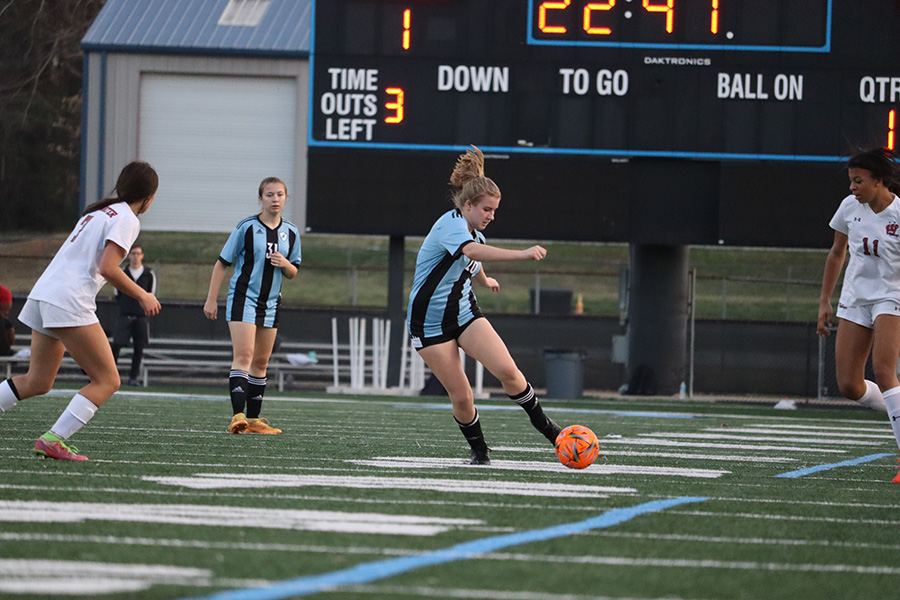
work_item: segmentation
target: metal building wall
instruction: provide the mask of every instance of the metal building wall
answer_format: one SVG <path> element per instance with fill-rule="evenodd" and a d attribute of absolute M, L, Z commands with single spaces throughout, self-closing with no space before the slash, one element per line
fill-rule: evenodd
<path fill-rule="evenodd" d="M 148 73 L 165 74 L 272 77 L 293 78 L 296 82 L 295 150 L 292 194 L 292 201 L 285 216 L 303 230 L 306 222 L 308 80 L 309 72 L 307 59 L 261 58 L 220 56 L 166 55 L 88 52 L 85 61 L 85 92 L 82 188 L 81 201 L 83 205 L 99 199 L 113 188 L 117 174 L 126 163 L 139 157 L 140 82 L 143 75 Z M 197 210 L 215 210 L 215 207 L 201 207 Z"/>

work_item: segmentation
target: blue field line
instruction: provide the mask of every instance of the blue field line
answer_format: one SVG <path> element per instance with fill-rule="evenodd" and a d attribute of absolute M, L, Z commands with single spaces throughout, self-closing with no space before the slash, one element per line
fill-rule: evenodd
<path fill-rule="evenodd" d="M 600 414 L 624 417 L 639 417 L 685 419 L 708 418 L 710 417 L 683 413 L 668 413 L 644 411 L 625 411 L 609 410 L 562 408 L 553 406 L 550 410 L 554 413 L 571 413 Z M 453 407 L 449 404 L 397 404 L 396 407 L 450 410 Z M 478 405 L 478 411 L 520 411 L 521 407 L 514 405 L 499 406 L 483 405 Z"/>
<path fill-rule="evenodd" d="M 680 497 L 671 499 L 652 501 L 632 507 L 613 509 L 587 520 L 535 530 L 465 542 L 448 548 L 422 554 L 359 564 L 350 568 L 323 574 L 296 578 L 265 587 L 226 591 L 202 597 L 207 600 L 275 600 L 312 594 L 342 586 L 368 583 L 404 573 L 416 569 L 466 559 L 512 546 L 572 535 L 595 529 L 610 527 L 644 514 L 659 512 L 683 504 L 707 501 L 707 497 Z"/>
<path fill-rule="evenodd" d="M 879 453 L 865 456 L 855 459 L 835 463 L 819 465 L 812 467 L 797 470 L 779 474 L 774 477 L 782 478 L 798 478 L 809 474 L 841 467 L 849 466 L 853 466 L 890 456 L 895 456 L 891 453 Z"/>

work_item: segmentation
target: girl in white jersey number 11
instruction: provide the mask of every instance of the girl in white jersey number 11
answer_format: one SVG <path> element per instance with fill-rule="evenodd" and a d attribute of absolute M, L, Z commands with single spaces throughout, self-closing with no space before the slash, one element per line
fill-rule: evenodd
<path fill-rule="evenodd" d="M 829 224 L 835 232 L 834 241 L 826 260 L 818 312 L 817 331 L 820 336 L 827 336 L 834 316 L 830 302 L 849 248 L 850 259 L 845 273 L 836 315 L 839 319 L 835 344 L 836 377 L 840 394 L 868 407 L 888 414 L 897 443 L 900 448 L 900 381 L 897 374 L 898 356 L 900 352 L 900 208 L 897 160 L 890 151 L 878 148 L 856 153 L 848 162 L 851 195 L 846 196 Z M 865 379 L 865 368 L 870 351 L 876 383 Z M 900 485 L 900 473 L 892 481 Z"/>
<path fill-rule="evenodd" d="M 27 373 L 0 383 L 0 412 L 12 410 L 19 400 L 50 392 L 66 350 L 91 380 L 76 394 L 52 428 L 36 441 L 34 453 L 50 458 L 82 461 L 88 459 L 65 442 L 92 418 L 99 406 L 120 387 L 120 379 L 109 341 L 96 315 L 95 297 L 105 282 L 137 300 L 147 316 L 157 315 L 161 306 L 154 295 L 146 291 L 129 278 L 119 266 L 138 236 L 141 224 L 136 216 L 146 211 L 153 202 L 158 186 L 158 175 L 148 163 L 132 162 L 125 166 L 118 177 L 114 195 L 88 206 L 82 217 L 34 286 L 19 316 L 19 320 L 32 329 L 30 364 Z"/>

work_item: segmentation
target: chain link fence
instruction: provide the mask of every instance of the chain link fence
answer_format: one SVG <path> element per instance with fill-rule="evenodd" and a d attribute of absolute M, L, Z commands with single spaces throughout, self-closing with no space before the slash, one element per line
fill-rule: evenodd
<path fill-rule="evenodd" d="M 691 386 L 688 372 L 685 380 L 695 393 L 726 393 L 709 381 L 724 381 L 738 371 L 745 380 L 766 380 L 766 395 L 778 395 L 780 389 L 801 390 L 804 397 L 822 400 L 840 398 L 834 378 L 834 335 L 817 341 L 807 334 L 816 318 L 824 251 L 771 251 L 707 248 L 691 249 L 691 271 L 695 282 L 692 298 L 700 346 L 688 348 L 688 361 L 697 368 L 696 386 Z M 542 263 L 497 263 L 485 265 L 487 273 L 500 281 L 500 294 L 476 288 L 479 304 L 487 315 L 527 315 L 533 313 L 611 318 L 611 326 L 589 340 L 591 354 L 613 367 L 623 352 L 613 346 L 622 339 L 627 317 L 626 274 L 629 266 L 627 245 L 547 244 L 550 254 Z M 339 239 L 335 237 L 304 236 L 302 273 L 283 287 L 284 307 L 301 308 L 380 310 L 388 306 L 388 248 L 385 240 Z M 148 264 L 159 276 L 159 298 L 165 303 L 204 301 L 213 264 L 222 242 L 222 235 L 190 241 L 201 249 L 184 260 L 174 250 L 166 254 L 170 239 L 160 244 L 151 232 L 141 235 Z M 30 238 L 24 246 L 0 242 L 0 283 L 10 288 L 17 297 L 24 298 L 65 237 Z M 406 294 L 410 286 L 419 239 L 406 242 Z M 802 372 L 810 384 L 788 384 L 795 374 Z M 113 297 L 109 286 L 100 292 L 101 298 Z M 541 341 L 528 339 L 521 342 L 540 347 Z M 530 242 L 519 242 L 518 247 L 527 247 Z"/>

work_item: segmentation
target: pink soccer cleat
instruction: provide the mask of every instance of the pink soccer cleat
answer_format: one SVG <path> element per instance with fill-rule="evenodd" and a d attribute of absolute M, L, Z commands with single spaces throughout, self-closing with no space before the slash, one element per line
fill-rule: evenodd
<path fill-rule="evenodd" d="M 35 442 L 34 452 L 39 455 L 50 458 L 62 460 L 87 461 L 88 457 L 77 454 L 77 448 L 68 446 L 63 440 L 47 440 L 42 436 Z"/>

